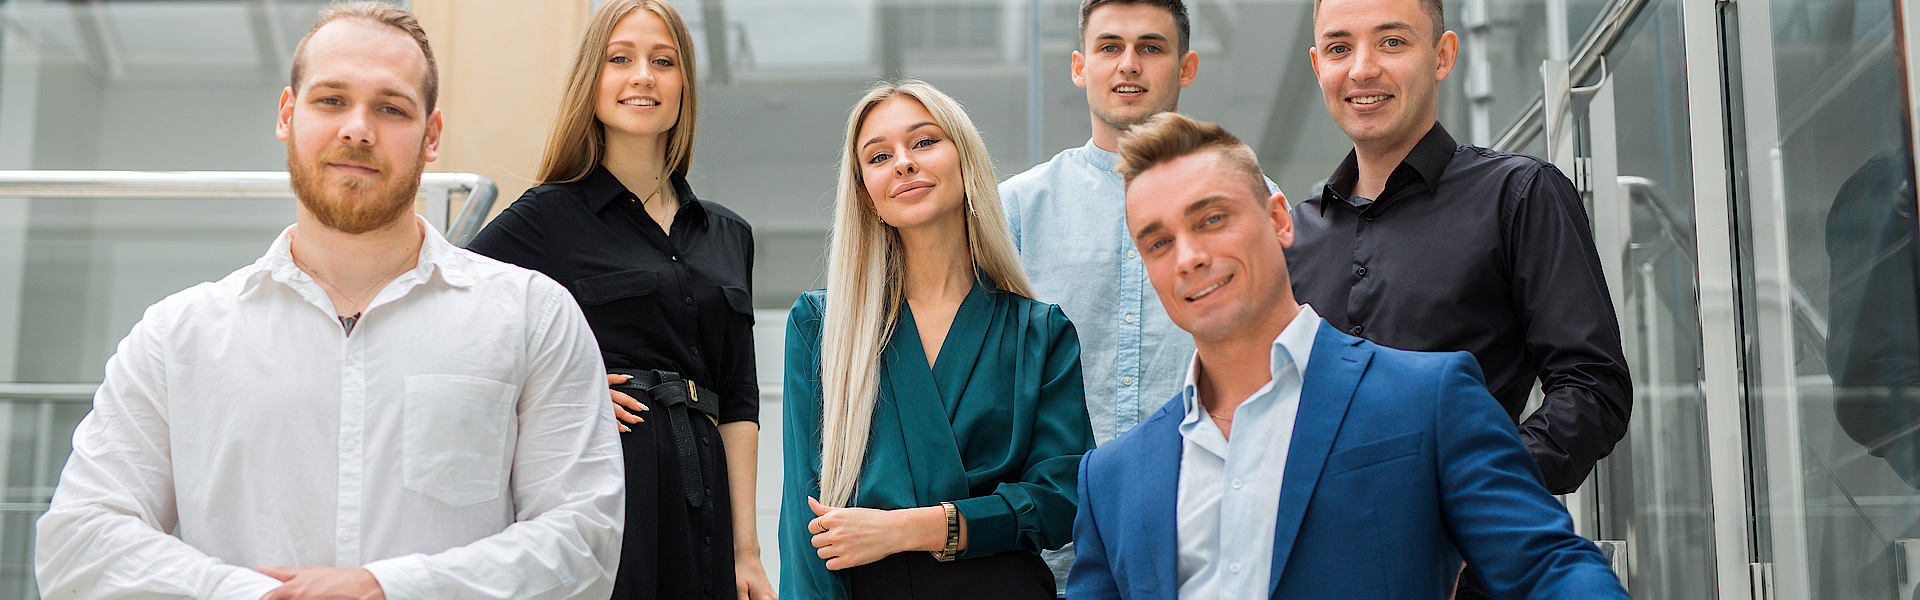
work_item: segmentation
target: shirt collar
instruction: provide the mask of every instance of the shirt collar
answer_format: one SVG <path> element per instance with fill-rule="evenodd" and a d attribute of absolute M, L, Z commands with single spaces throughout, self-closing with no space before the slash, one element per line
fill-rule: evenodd
<path fill-rule="evenodd" d="M 1289 365 L 1295 365 L 1303 381 L 1322 319 L 1310 305 L 1301 304 L 1299 312 L 1274 341 L 1270 354 L 1269 374 L 1272 379 L 1278 379 L 1283 370 Z M 1185 416 L 1180 426 L 1183 435 L 1201 423 L 1200 416 L 1204 411 L 1200 404 L 1197 393 L 1198 354 L 1197 350 L 1189 363 L 1182 389 L 1182 395 L 1185 407 Z M 1269 385 L 1256 394 L 1256 398 L 1273 384 L 1271 379 Z"/>
<path fill-rule="evenodd" d="M 473 285 L 472 276 L 465 271 L 468 259 L 459 248 L 455 247 L 422 217 L 416 214 L 414 218 L 423 231 L 424 236 L 416 266 L 396 279 L 409 279 L 415 282 L 425 282 L 438 271 L 443 281 L 456 287 L 465 288 Z M 255 263 L 258 269 L 242 288 L 242 295 L 256 288 L 262 281 L 271 280 L 299 289 L 306 283 L 317 283 L 294 263 L 290 249 L 291 238 L 296 225 L 288 225 L 274 241 L 266 253 Z"/>
<path fill-rule="evenodd" d="M 1099 148 L 1091 138 L 1081 149 L 1081 156 L 1090 164 L 1100 170 L 1112 172 L 1117 172 L 1120 154 Z"/>
<path fill-rule="evenodd" d="M 590 173 L 579 181 L 580 188 L 585 195 L 589 210 L 596 213 L 617 199 L 632 200 L 638 195 L 629 190 L 603 165 L 596 165 Z M 700 204 L 683 176 L 677 174 L 669 176 L 669 183 L 674 186 L 681 210 L 694 210 L 696 215 L 704 217 L 704 209 Z"/>
<path fill-rule="evenodd" d="M 1435 122 L 1433 126 L 1408 154 L 1390 177 L 1404 177 L 1401 172 L 1408 169 L 1431 189 L 1436 188 L 1443 173 L 1458 148 L 1458 144 L 1439 122 Z M 1322 199 L 1345 198 L 1350 195 L 1357 180 L 1357 154 L 1352 150 L 1324 184 Z"/>

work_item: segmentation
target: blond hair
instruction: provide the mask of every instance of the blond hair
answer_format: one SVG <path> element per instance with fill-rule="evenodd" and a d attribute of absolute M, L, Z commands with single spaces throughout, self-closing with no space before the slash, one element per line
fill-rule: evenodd
<path fill-rule="evenodd" d="M 1006 216 L 998 198 L 996 178 L 983 138 L 959 103 L 922 80 L 906 80 L 896 83 L 882 83 L 870 89 L 851 111 L 839 172 L 834 220 L 829 240 L 828 297 L 822 323 L 822 430 L 820 500 L 830 506 L 846 506 L 853 498 L 867 450 L 873 410 L 878 394 L 880 359 L 896 325 L 903 298 L 904 254 L 898 231 L 882 222 L 869 206 L 855 145 L 865 118 L 883 101 L 905 97 L 921 103 L 958 149 L 965 198 L 968 247 L 975 269 L 1001 290 L 1032 297 L 1032 290 L 1018 259 Z"/>
<path fill-rule="evenodd" d="M 1153 167 L 1204 151 L 1214 152 L 1229 166 L 1247 175 L 1255 196 L 1264 204 L 1269 198 L 1269 191 L 1256 156 L 1249 146 L 1217 124 L 1200 121 L 1175 112 L 1162 112 L 1123 132 L 1119 140 L 1121 161 L 1118 170 L 1127 186 L 1141 173 Z"/>
<path fill-rule="evenodd" d="M 678 52 L 683 81 L 678 119 L 669 132 L 663 174 L 685 176 L 689 170 L 694 147 L 698 109 L 695 52 L 690 33 L 684 21 L 672 5 L 664 0 L 609 0 L 600 6 L 591 17 L 569 76 L 537 176 L 538 183 L 547 184 L 577 181 L 589 175 L 605 156 L 605 131 L 595 112 L 599 84 L 612 31 L 622 19 L 643 8 L 659 17 L 671 30 Z"/>
<path fill-rule="evenodd" d="M 340 19 L 351 18 L 391 27 L 410 36 L 416 43 L 423 54 L 425 63 L 425 71 L 422 83 L 425 111 L 430 114 L 437 104 L 438 81 L 437 64 L 425 31 L 413 14 L 394 5 L 371 1 L 359 1 L 334 5 L 322 10 L 314 24 L 296 46 L 291 66 L 290 87 L 298 94 L 306 66 L 306 50 L 308 42 L 323 26 Z"/>

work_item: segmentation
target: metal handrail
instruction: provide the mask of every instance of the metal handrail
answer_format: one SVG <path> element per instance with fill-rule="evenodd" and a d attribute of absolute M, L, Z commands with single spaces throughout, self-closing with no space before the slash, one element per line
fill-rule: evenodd
<path fill-rule="evenodd" d="M 85 198 L 256 198 L 289 199 L 294 198 L 287 172 L 201 171 L 165 172 L 107 171 L 0 170 L 0 197 Z M 445 234 L 452 243 L 462 247 L 480 230 L 498 197 L 498 187 L 489 178 L 473 173 L 424 173 L 422 177 L 422 189 L 464 192 L 467 199 L 459 213 L 446 221 Z"/>
<path fill-rule="evenodd" d="M 1597 69 L 1603 56 L 1626 32 L 1633 19 L 1651 0 L 1614 0 L 1606 9 L 1595 25 L 1585 34 L 1568 58 L 1569 83 L 1578 84 Z M 1542 131 L 1544 124 L 1544 94 L 1534 98 L 1521 112 L 1519 118 L 1489 146 L 1495 150 L 1517 152 Z"/>
<path fill-rule="evenodd" d="M 49 401 L 59 403 L 90 403 L 100 385 L 95 383 L 45 384 L 0 383 L 0 402 L 18 400 Z"/>

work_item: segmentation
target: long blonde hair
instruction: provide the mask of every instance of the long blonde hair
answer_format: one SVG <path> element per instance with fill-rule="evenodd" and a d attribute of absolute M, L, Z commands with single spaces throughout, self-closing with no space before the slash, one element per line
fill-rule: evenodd
<path fill-rule="evenodd" d="M 698 110 L 695 51 L 688 28 L 676 9 L 665 0 L 609 0 L 598 8 L 590 20 L 571 71 L 544 154 L 537 178 L 540 184 L 572 182 L 586 177 L 605 157 L 605 131 L 595 112 L 599 84 L 612 31 L 619 22 L 634 11 L 644 9 L 658 16 L 672 32 L 679 55 L 679 64 L 684 79 L 676 124 L 668 132 L 665 167 L 667 173 L 684 177 L 688 171 L 693 153 Z"/>
<path fill-rule="evenodd" d="M 852 500 L 867 450 L 873 409 L 880 384 L 879 369 L 882 352 L 892 335 L 903 298 L 904 252 L 897 230 L 883 223 L 869 207 L 855 143 L 865 119 L 881 102 L 898 97 L 912 98 L 924 106 L 958 150 L 966 204 L 967 241 L 975 268 L 1001 290 L 1031 297 L 1031 287 L 1019 262 L 1006 217 L 998 196 L 996 178 L 982 137 L 958 102 L 923 81 L 906 80 L 896 83 L 882 83 L 870 89 L 851 111 L 840 166 L 834 222 L 829 238 L 828 295 L 822 325 L 822 398 L 821 501 L 830 506 L 845 506 Z"/>

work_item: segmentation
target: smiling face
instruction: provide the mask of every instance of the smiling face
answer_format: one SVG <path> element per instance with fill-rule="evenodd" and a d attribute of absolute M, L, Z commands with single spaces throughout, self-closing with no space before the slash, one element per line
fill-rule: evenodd
<path fill-rule="evenodd" d="M 916 228 L 959 224 L 964 218 L 965 189 L 958 147 L 918 100 L 904 96 L 896 96 L 880 103 L 868 113 L 858 130 L 855 154 L 860 163 L 861 188 L 868 203 L 888 225 L 904 230 Z"/>
<path fill-rule="evenodd" d="M 671 29 L 658 15 L 646 10 L 635 10 L 620 20 L 612 30 L 603 62 L 594 113 L 602 123 L 609 138 L 629 137 L 655 140 L 664 147 L 666 134 L 679 122 L 684 80 L 680 52 Z"/>
<path fill-rule="evenodd" d="M 1119 133 L 1155 114 L 1176 109 L 1180 89 L 1192 83 L 1197 74 L 1198 54 L 1190 51 L 1180 55 L 1177 24 L 1172 14 L 1164 8 L 1143 4 L 1114 4 L 1097 7 L 1088 16 L 1081 50 L 1073 54 L 1072 71 L 1074 84 L 1087 89 L 1088 102 L 1093 118 L 1095 143 L 1111 151 L 1117 148 L 1114 141 Z"/>
<path fill-rule="evenodd" d="M 1316 45 L 1309 53 L 1328 111 L 1337 125 L 1361 149 L 1411 147 L 1436 121 L 1438 83 L 1450 74 L 1457 51 L 1457 37 L 1451 32 L 1439 33 L 1419 0 L 1321 0 L 1315 25 Z"/>
<path fill-rule="evenodd" d="M 423 88 L 427 64 L 418 44 L 404 32 L 381 24 L 350 18 L 330 22 L 313 33 L 304 46 L 305 66 L 299 89 L 287 88 L 281 98 L 277 136 L 288 144 L 288 169 L 303 210 L 324 226 L 351 234 L 363 233 L 395 223 L 411 209 L 425 163 L 436 159 L 441 120 L 439 111 L 426 112 Z"/>
<path fill-rule="evenodd" d="M 1276 194 L 1262 201 L 1248 184 L 1248 175 L 1232 166 L 1215 151 L 1204 150 L 1151 167 L 1135 176 L 1126 188 L 1127 224 L 1155 289 L 1170 318 L 1203 346 L 1251 336 L 1270 335 L 1262 324 L 1276 321 L 1293 303 L 1283 250 L 1292 243 L 1293 228 L 1283 195 Z"/>

